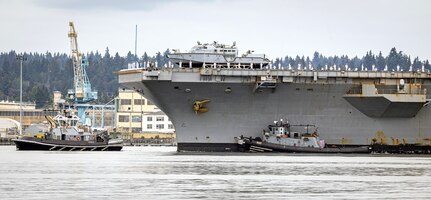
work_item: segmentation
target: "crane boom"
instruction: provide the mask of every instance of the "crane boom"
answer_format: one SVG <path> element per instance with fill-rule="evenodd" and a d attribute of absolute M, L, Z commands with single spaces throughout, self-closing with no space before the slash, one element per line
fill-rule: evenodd
<path fill-rule="evenodd" d="M 71 50 L 71 56 L 74 74 L 74 88 L 68 91 L 68 95 L 70 99 L 74 99 L 76 103 L 86 103 L 97 99 L 97 92 L 91 90 L 91 84 L 89 80 L 86 72 L 86 68 L 88 65 L 88 60 L 83 57 L 82 53 L 78 50 L 77 33 L 73 22 L 69 22 L 69 30 L 68 37 L 70 38 Z"/>
<path fill-rule="evenodd" d="M 82 64 L 82 56 L 79 51 L 78 49 L 77 34 L 75 30 L 74 24 L 73 22 L 69 22 L 69 26 L 70 30 L 69 29 L 68 37 L 70 38 L 71 46 L 71 55 L 74 74 L 74 97 L 77 98 L 83 98 L 84 96 L 84 90 L 83 85 L 84 83 L 82 69 L 81 62 Z"/>
<path fill-rule="evenodd" d="M 69 30 L 68 37 L 70 38 L 71 50 L 71 56 L 74 74 L 74 83 L 73 89 L 68 90 L 68 95 L 69 99 L 73 99 L 77 108 L 78 112 L 78 116 L 83 124 L 85 124 L 85 111 L 88 105 L 83 105 L 96 99 L 97 99 L 97 92 L 91 89 L 91 84 L 89 80 L 86 72 L 86 68 L 88 65 L 88 61 L 78 49 L 77 34 L 73 22 L 69 22 Z"/>

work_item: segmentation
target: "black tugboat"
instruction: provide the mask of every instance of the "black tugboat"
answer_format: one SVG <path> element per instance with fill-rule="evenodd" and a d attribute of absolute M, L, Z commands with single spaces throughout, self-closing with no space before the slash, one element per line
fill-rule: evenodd
<path fill-rule="evenodd" d="M 122 139 L 109 139 L 108 135 L 106 131 L 98 133 L 90 133 L 91 129 L 88 127 L 79 126 L 79 119 L 71 110 L 67 110 L 53 118 L 47 115 L 46 118 L 50 124 L 48 132 L 44 132 L 28 133 L 28 136 L 24 136 L 18 139 L 13 140 L 18 150 L 33 150 L 56 151 L 119 151 L 123 148 Z"/>
<path fill-rule="evenodd" d="M 263 133 L 262 138 L 258 137 L 254 138 L 241 136 L 236 138 L 241 151 L 260 152 L 280 152 L 303 153 L 371 153 L 371 146 L 354 146 L 344 147 L 340 146 L 332 147 L 333 146 L 328 147 L 323 140 L 320 139 L 317 132 L 317 126 L 308 124 L 306 125 L 292 125 L 288 123 L 283 123 L 283 119 L 279 121 L 275 121 L 274 125 L 269 125 L 268 127 L 269 131 L 264 130 Z M 306 131 L 306 133 L 293 132 L 290 128 L 294 126 L 303 127 Z M 314 128 L 312 133 L 308 132 Z"/>

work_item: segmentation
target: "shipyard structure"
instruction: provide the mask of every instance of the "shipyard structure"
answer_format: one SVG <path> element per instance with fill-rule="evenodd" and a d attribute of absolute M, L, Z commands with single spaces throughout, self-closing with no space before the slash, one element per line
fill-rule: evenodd
<path fill-rule="evenodd" d="M 329 145 L 356 146 L 377 144 L 390 147 L 404 146 L 429 147 L 431 143 L 431 113 L 428 105 L 430 97 L 427 91 L 431 86 L 431 73 L 422 71 L 402 72 L 376 71 L 355 71 L 338 69 L 322 71 L 299 69 L 285 69 L 272 66 L 268 58 L 261 54 L 254 54 L 250 51 L 239 57 L 236 45 L 206 44 L 199 44 L 186 53 L 177 51 L 168 56 L 177 67 L 133 69 L 119 71 L 119 82 L 123 87 L 131 89 L 142 94 L 169 116 L 176 130 L 178 147 L 178 151 L 238 151 L 238 145 L 236 139 L 239 135 L 258 137 L 262 135 L 262 130 L 275 121 L 283 119 L 293 124 L 312 124 L 318 127 L 319 136 Z"/>

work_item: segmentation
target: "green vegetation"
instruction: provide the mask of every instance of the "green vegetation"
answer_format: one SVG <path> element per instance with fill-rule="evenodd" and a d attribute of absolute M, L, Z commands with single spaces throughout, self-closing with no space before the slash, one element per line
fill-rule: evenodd
<path fill-rule="evenodd" d="M 383 56 L 381 52 L 377 55 L 373 54 L 372 51 L 367 52 L 365 56 L 361 58 L 356 56 L 351 58 L 345 55 L 339 56 L 330 56 L 328 57 L 324 56 L 318 52 L 315 52 L 312 58 L 301 56 L 291 57 L 287 56 L 283 58 L 276 58 L 274 61 L 274 66 L 278 66 L 279 64 L 283 67 L 290 66 L 296 69 L 298 65 L 309 68 L 311 67 L 314 69 L 326 69 L 326 66 L 331 67 L 335 66 L 344 70 L 346 66 L 352 70 L 372 70 L 374 65 L 374 69 L 380 71 L 384 70 L 393 71 L 391 70 L 397 71 L 397 69 L 400 71 L 407 71 L 411 70 L 413 71 L 422 70 L 422 65 L 426 71 L 431 69 L 430 64 L 428 60 L 421 61 L 418 57 L 414 58 L 412 62 L 410 56 L 406 55 L 401 51 L 397 52 L 396 48 L 392 48 L 387 56 Z"/>

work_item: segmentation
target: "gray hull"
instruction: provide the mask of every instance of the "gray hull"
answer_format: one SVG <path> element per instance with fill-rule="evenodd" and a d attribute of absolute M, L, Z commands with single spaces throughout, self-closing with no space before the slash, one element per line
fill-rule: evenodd
<path fill-rule="evenodd" d="M 431 137 L 430 108 L 424 105 L 414 117 L 402 117 L 382 118 L 370 117 L 364 114 L 351 105 L 344 97 L 349 90 L 359 84 L 347 78 L 333 81 L 329 78 L 322 82 L 313 82 L 308 78 L 300 79 L 290 82 L 281 82 L 273 89 L 261 89 L 255 90 L 255 81 L 241 77 L 233 79 L 219 80 L 215 78 L 211 80 L 205 80 L 201 74 L 194 72 L 187 73 L 171 72 L 165 79 L 162 71 L 156 79 L 143 75 L 147 72 L 120 74 L 120 83 L 125 86 L 142 92 L 171 118 L 176 130 L 178 146 L 178 150 L 205 151 L 237 151 L 237 147 L 234 137 L 241 135 L 258 137 L 267 126 L 277 120 L 287 118 L 291 124 L 313 124 L 317 126 L 320 137 L 330 144 L 370 145 L 373 139 L 388 144 L 397 143 L 401 141 L 412 144 L 428 142 Z M 209 110 L 204 113 L 196 113 L 193 109 L 193 103 L 198 100 L 211 100 L 205 106 Z M 429 87 L 429 80 L 424 80 L 424 87 Z M 228 87 L 231 92 L 225 92 Z M 366 105 L 372 108 L 374 104 Z"/>

